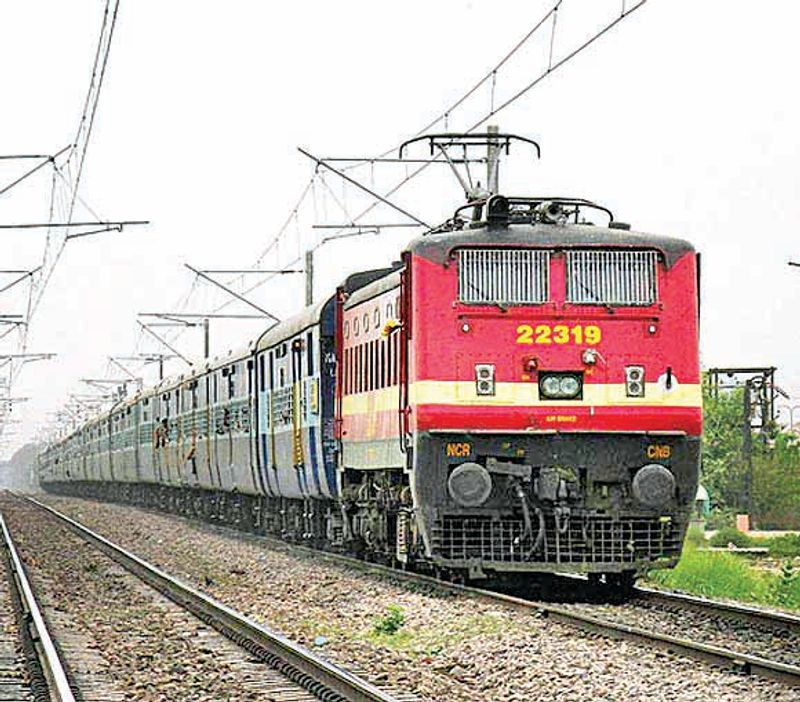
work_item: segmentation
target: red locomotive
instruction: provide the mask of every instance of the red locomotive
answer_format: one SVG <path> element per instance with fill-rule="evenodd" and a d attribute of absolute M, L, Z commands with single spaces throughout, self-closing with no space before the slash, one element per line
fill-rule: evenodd
<path fill-rule="evenodd" d="M 352 292 L 342 288 L 340 418 L 344 485 L 360 486 L 350 495 L 372 547 L 403 560 L 423 558 L 442 568 L 476 577 L 508 571 L 582 572 L 627 586 L 639 570 L 676 563 L 697 485 L 702 417 L 698 341 L 698 262 L 692 247 L 684 241 L 632 233 L 612 222 L 610 228 L 574 223 L 588 201 L 494 197 L 479 205 L 487 211 L 462 228 L 448 228 L 413 241 L 404 255 L 401 267 Z M 380 505 L 393 486 L 401 486 L 394 516 Z"/>

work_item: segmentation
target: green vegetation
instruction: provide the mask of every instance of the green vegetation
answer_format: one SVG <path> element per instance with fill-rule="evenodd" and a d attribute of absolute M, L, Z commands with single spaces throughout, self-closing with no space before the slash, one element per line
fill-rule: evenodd
<path fill-rule="evenodd" d="M 727 547 L 732 544 L 737 547 L 744 548 L 755 546 L 753 538 L 744 533 L 739 531 L 733 527 L 728 526 L 718 530 L 708 541 L 709 546 L 720 548 Z"/>
<path fill-rule="evenodd" d="M 700 550 L 687 542 L 683 555 L 677 567 L 673 570 L 654 571 L 649 575 L 652 581 L 665 587 L 712 598 L 730 599 L 776 607 L 800 610 L 800 569 L 789 561 L 784 562 L 780 574 L 755 568 L 748 559 L 735 554 Z"/>
<path fill-rule="evenodd" d="M 385 614 L 375 621 L 373 628 L 374 633 L 380 635 L 393 635 L 399 631 L 405 623 L 406 617 L 402 608 L 398 605 L 392 605 L 388 606 Z"/>
<path fill-rule="evenodd" d="M 800 534 L 790 534 L 774 537 L 755 537 L 741 532 L 731 527 L 725 527 L 717 532 L 707 541 L 710 546 L 723 548 L 731 544 L 741 548 L 764 547 L 769 549 L 769 557 L 788 558 L 800 557 Z"/>
<path fill-rule="evenodd" d="M 743 452 L 745 433 L 743 427 L 744 397 L 742 389 L 719 393 L 716 397 L 704 383 L 704 428 L 701 481 L 710 493 L 713 510 L 708 527 L 716 529 L 733 525 L 735 512 L 747 512 L 746 487 L 747 465 Z M 765 434 L 752 434 L 753 492 L 754 525 L 760 529 L 800 529 L 800 442 L 794 434 L 782 432 L 775 426 L 768 428 Z"/>
<path fill-rule="evenodd" d="M 521 625 L 501 613 L 490 612 L 481 615 L 460 617 L 453 620 L 452 624 L 445 628 L 405 623 L 401 629 L 392 634 L 380 632 L 374 627 L 365 634 L 361 631 L 353 637 L 359 641 L 362 637 L 373 643 L 393 649 L 405 651 L 417 656 L 426 657 L 434 656 L 446 649 L 474 638 L 482 639 L 504 633 Z"/>

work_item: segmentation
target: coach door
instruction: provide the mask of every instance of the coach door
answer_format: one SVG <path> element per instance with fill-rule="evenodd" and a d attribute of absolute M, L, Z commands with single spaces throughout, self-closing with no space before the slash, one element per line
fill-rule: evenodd
<path fill-rule="evenodd" d="M 291 350 L 292 397 L 291 408 L 292 429 L 291 433 L 292 451 L 292 461 L 297 474 L 299 487 L 302 494 L 307 495 L 309 492 L 303 436 L 303 431 L 305 408 L 305 402 L 303 382 L 303 341 L 301 337 L 292 341 Z"/>
<path fill-rule="evenodd" d="M 217 486 L 222 489 L 221 466 L 224 455 L 225 428 L 224 415 L 225 410 L 222 406 L 222 389 L 220 380 L 221 376 L 221 369 L 216 369 L 212 375 L 213 427 L 213 456 L 212 460 L 213 472 L 216 476 Z"/>
<path fill-rule="evenodd" d="M 252 424 L 255 437 L 255 444 L 253 453 L 261 485 L 265 495 L 275 495 L 270 479 L 269 464 L 269 422 L 270 406 L 269 401 L 270 395 L 267 390 L 269 381 L 269 369 L 267 364 L 268 352 L 261 352 L 257 357 L 256 369 L 252 396 L 255 400 L 255 416 Z"/>

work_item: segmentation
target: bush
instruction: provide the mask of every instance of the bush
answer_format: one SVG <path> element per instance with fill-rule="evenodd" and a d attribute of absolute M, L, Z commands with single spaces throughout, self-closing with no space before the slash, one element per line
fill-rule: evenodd
<path fill-rule="evenodd" d="M 734 554 L 686 549 L 676 569 L 654 571 L 649 574 L 650 579 L 665 587 L 707 597 L 729 599 L 791 609 L 800 609 L 800 579 L 797 568 L 787 561 L 781 574 L 766 572 L 751 567 L 748 560 Z"/>
<path fill-rule="evenodd" d="M 753 539 L 746 534 L 732 527 L 724 527 L 717 532 L 709 541 L 710 546 L 723 548 L 731 544 L 741 548 L 744 548 L 753 546 Z"/>
<path fill-rule="evenodd" d="M 397 605 L 389 605 L 385 615 L 375 621 L 373 629 L 376 634 L 392 635 L 399 631 L 405 623 L 406 619 L 403 609 Z"/>
<path fill-rule="evenodd" d="M 769 555 L 781 558 L 791 558 L 800 556 L 800 534 L 790 534 L 782 536 L 762 538 L 758 540 L 759 544 L 769 548 Z"/>
<path fill-rule="evenodd" d="M 718 530 L 727 527 L 734 527 L 735 523 L 735 511 L 723 508 L 714 508 L 709 515 L 706 521 L 706 527 L 710 530 Z"/>

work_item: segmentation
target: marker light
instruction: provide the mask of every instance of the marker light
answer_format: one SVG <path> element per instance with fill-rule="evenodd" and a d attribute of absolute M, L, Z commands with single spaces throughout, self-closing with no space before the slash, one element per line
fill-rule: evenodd
<path fill-rule="evenodd" d="M 584 364 L 589 365 L 593 365 L 597 363 L 598 356 L 598 352 L 593 348 L 589 348 L 584 350 L 582 354 L 582 360 Z"/>
<path fill-rule="evenodd" d="M 627 366 L 625 369 L 626 383 L 626 395 L 629 397 L 645 397 L 645 391 L 644 366 Z"/>
<path fill-rule="evenodd" d="M 495 395 L 495 364 L 475 364 L 476 390 L 477 395 L 486 396 L 491 396 Z"/>

